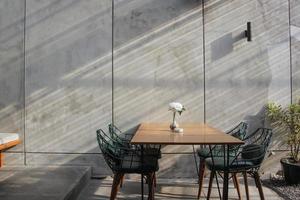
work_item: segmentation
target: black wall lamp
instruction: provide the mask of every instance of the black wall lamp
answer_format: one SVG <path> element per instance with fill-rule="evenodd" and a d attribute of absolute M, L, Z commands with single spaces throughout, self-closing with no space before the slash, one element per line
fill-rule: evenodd
<path fill-rule="evenodd" d="M 251 30 L 252 32 L 251 26 L 251 22 L 247 22 L 247 30 L 245 30 L 245 37 L 246 37 L 248 42 L 252 41 L 252 34 Z"/>

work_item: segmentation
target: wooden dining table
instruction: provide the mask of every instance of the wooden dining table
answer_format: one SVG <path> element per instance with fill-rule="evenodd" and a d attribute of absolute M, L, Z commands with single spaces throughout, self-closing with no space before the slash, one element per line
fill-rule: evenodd
<path fill-rule="evenodd" d="M 130 143 L 137 145 L 141 145 L 141 155 L 142 163 L 144 158 L 143 153 L 144 145 L 150 145 L 148 144 L 157 145 L 218 145 L 222 145 L 224 149 L 224 162 L 226 169 L 224 172 L 223 193 L 222 198 L 228 200 L 228 190 L 229 168 L 229 149 L 231 145 L 240 145 L 244 144 L 244 142 L 222 131 L 207 124 L 203 123 L 188 123 L 180 124 L 180 127 L 183 128 L 183 133 L 178 133 L 171 131 L 168 123 L 141 123 L 138 127 Z M 141 183 L 141 199 L 143 200 L 144 196 L 144 192 L 143 187 L 144 183 L 142 174 Z"/>

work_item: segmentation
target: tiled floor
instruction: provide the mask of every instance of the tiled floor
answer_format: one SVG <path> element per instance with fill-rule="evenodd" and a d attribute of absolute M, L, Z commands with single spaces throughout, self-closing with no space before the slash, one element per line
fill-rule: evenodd
<path fill-rule="evenodd" d="M 179 180 L 179 179 L 174 180 L 168 179 L 158 179 L 158 187 L 156 188 L 155 199 L 161 200 L 174 199 L 172 200 L 192 199 L 196 199 L 197 192 L 197 188 L 196 181 L 192 179 Z M 109 177 L 103 180 L 91 180 L 84 190 L 81 193 L 78 200 L 100 200 L 109 199 L 112 182 L 112 178 Z M 130 200 L 140 200 L 140 184 L 139 180 L 132 180 L 126 179 L 124 185 L 120 190 L 118 194 L 117 199 Z M 277 200 L 282 199 L 275 192 L 265 187 L 263 188 L 266 200 Z M 257 189 L 254 185 L 253 181 L 249 179 L 250 185 L 250 199 L 253 200 L 260 199 Z M 231 182 L 229 192 L 230 199 L 238 199 L 238 197 L 235 188 L 233 188 Z M 212 192 L 211 199 L 219 199 L 218 192 L 216 185 L 215 184 Z M 206 199 L 207 185 L 208 181 L 206 179 L 201 199 Z M 243 199 L 246 199 L 245 195 L 243 182 L 241 178 L 239 180 L 243 197 Z"/>

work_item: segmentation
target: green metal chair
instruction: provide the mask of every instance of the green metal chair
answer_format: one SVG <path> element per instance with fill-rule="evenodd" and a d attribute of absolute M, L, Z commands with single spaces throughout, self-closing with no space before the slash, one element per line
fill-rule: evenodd
<path fill-rule="evenodd" d="M 140 150 L 139 152 L 141 152 L 141 146 L 129 144 L 133 136 L 132 134 L 124 134 L 116 125 L 110 124 L 109 123 L 108 128 L 109 132 L 111 137 L 120 145 L 127 148 L 135 149 Z M 161 151 L 161 145 L 145 145 L 145 148 L 144 146 L 143 150 L 144 155 L 151 155 L 159 158 L 159 160 L 162 156 Z M 154 179 L 154 187 L 156 187 L 157 180 L 156 178 L 156 174 L 155 172 Z M 123 186 L 124 178 L 122 178 L 120 186 L 122 187 Z M 121 137 L 121 135 L 125 136 L 126 137 Z"/>
<path fill-rule="evenodd" d="M 103 155 L 106 162 L 114 174 L 113 183 L 112 187 L 111 192 L 110 200 L 114 200 L 116 198 L 117 194 L 121 181 L 125 174 L 130 174 L 134 173 L 137 174 L 141 174 L 142 177 L 146 175 L 148 182 L 149 192 L 148 199 L 150 200 L 154 199 L 154 175 L 156 171 L 158 171 L 159 167 L 158 162 L 158 158 L 152 155 L 145 155 L 143 162 L 141 156 L 141 155 L 138 149 L 126 148 L 119 145 L 117 141 L 108 136 L 103 130 L 99 129 L 97 132 L 97 137 L 98 143 Z"/>
<path fill-rule="evenodd" d="M 205 148 L 201 148 L 197 150 L 197 154 L 200 159 L 199 168 L 199 173 L 198 182 L 199 186 L 198 193 L 198 199 L 200 198 L 203 185 L 203 181 L 205 172 L 205 159 L 210 158 L 212 153 L 213 156 L 217 156 L 218 155 L 223 156 L 221 155 L 220 154 L 220 150 L 221 152 L 223 148 L 219 146 L 215 146 L 211 148 L 212 152 L 210 154 L 210 148 L 206 147 Z M 229 134 L 242 140 L 243 140 L 246 134 L 247 127 L 248 127 L 247 123 L 243 122 L 242 122 L 227 132 L 227 134 Z M 234 178 L 235 187 L 237 188 L 237 191 L 240 197 L 239 185 L 238 184 L 235 180 L 237 179 L 236 176 L 236 174 L 233 174 Z M 237 148 L 236 147 L 232 147 L 230 150 L 230 154 L 234 155 L 237 150 Z"/>
<path fill-rule="evenodd" d="M 132 138 L 133 135 L 131 134 L 125 134 L 116 126 L 112 124 L 109 124 L 108 126 L 109 132 L 111 137 L 115 140 L 122 146 L 135 149 L 140 149 L 140 147 L 141 146 L 129 144 Z M 159 145 L 145 145 L 144 150 L 144 155 L 153 155 L 159 157 L 157 158 L 161 158 L 162 157 L 161 152 L 161 146 Z M 124 135 L 123 139 L 120 135 Z"/>
<path fill-rule="evenodd" d="M 272 130 L 265 128 L 259 128 L 254 132 L 244 138 L 245 144 L 243 145 L 235 145 L 236 150 L 234 155 L 229 155 L 229 166 L 226 166 L 224 159 L 223 152 L 219 151 L 218 155 L 212 157 L 205 160 L 207 168 L 211 171 L 208 191 L 207 195 L 207 199 L 209 199 L 214 176 L 218 173 L 223 172 L 228 168 L 230 173 L 233 174 L 242 173 L 244 177 L 246 194 L 249 200 L 249 193 L 248 186 L 247 175 L 254 177 L 255 183 L 259 191 L 260 197 L 263 200 L 264 200 L 264 196 L 260 179 L 258 171 L 264 159 L 266 153 L 271 141 L 272 135 Z"/>

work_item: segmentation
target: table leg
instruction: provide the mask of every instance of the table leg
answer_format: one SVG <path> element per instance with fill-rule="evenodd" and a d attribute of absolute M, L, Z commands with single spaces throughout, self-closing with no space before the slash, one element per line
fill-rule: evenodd
<path fill-rule="evenodd" d="M 143 200 L 144 198 L 144 175 L 142 172 L 141 177 L 141 199 Z M 144 158 L 144 147 L 145 146 L 141 145 L 141 162 L 143 168 Z"/>
<path fill-rule="evenodd" d="M 193 154 L 196 168 L 196 171 L 199 178 L 199 172 L 197 160 L 196 153 L 194 145 L 192 145 L 193 149 Z"/>
<path fill-rule="evenodd" d="M 230 145 L 225 145 L 223 146 L 224 154 L 224 162 L 225 168 L 223 182 L 224 180 L 223 185 L 223 198 L 224 200 L 228 200 L 228 185 L 229 179 L 228 181 L 229 177 L 229 146 Z M 226 146 L 227 146 L 227 150 L 226 147 Z"/>
<path fill-rule="evenodd" d="M 210 153 L 212 161 L 213 167 L 212 165 L 212 170 L 215 174 L 215 177 L 217 185 L 219 196 L 221 200 L 222 198 L 219 185 L 217 174 L 214 168 L 215 164 L 214 160 L 213 151 L 211 147 L 211 145 L 209 145 Z"/>

